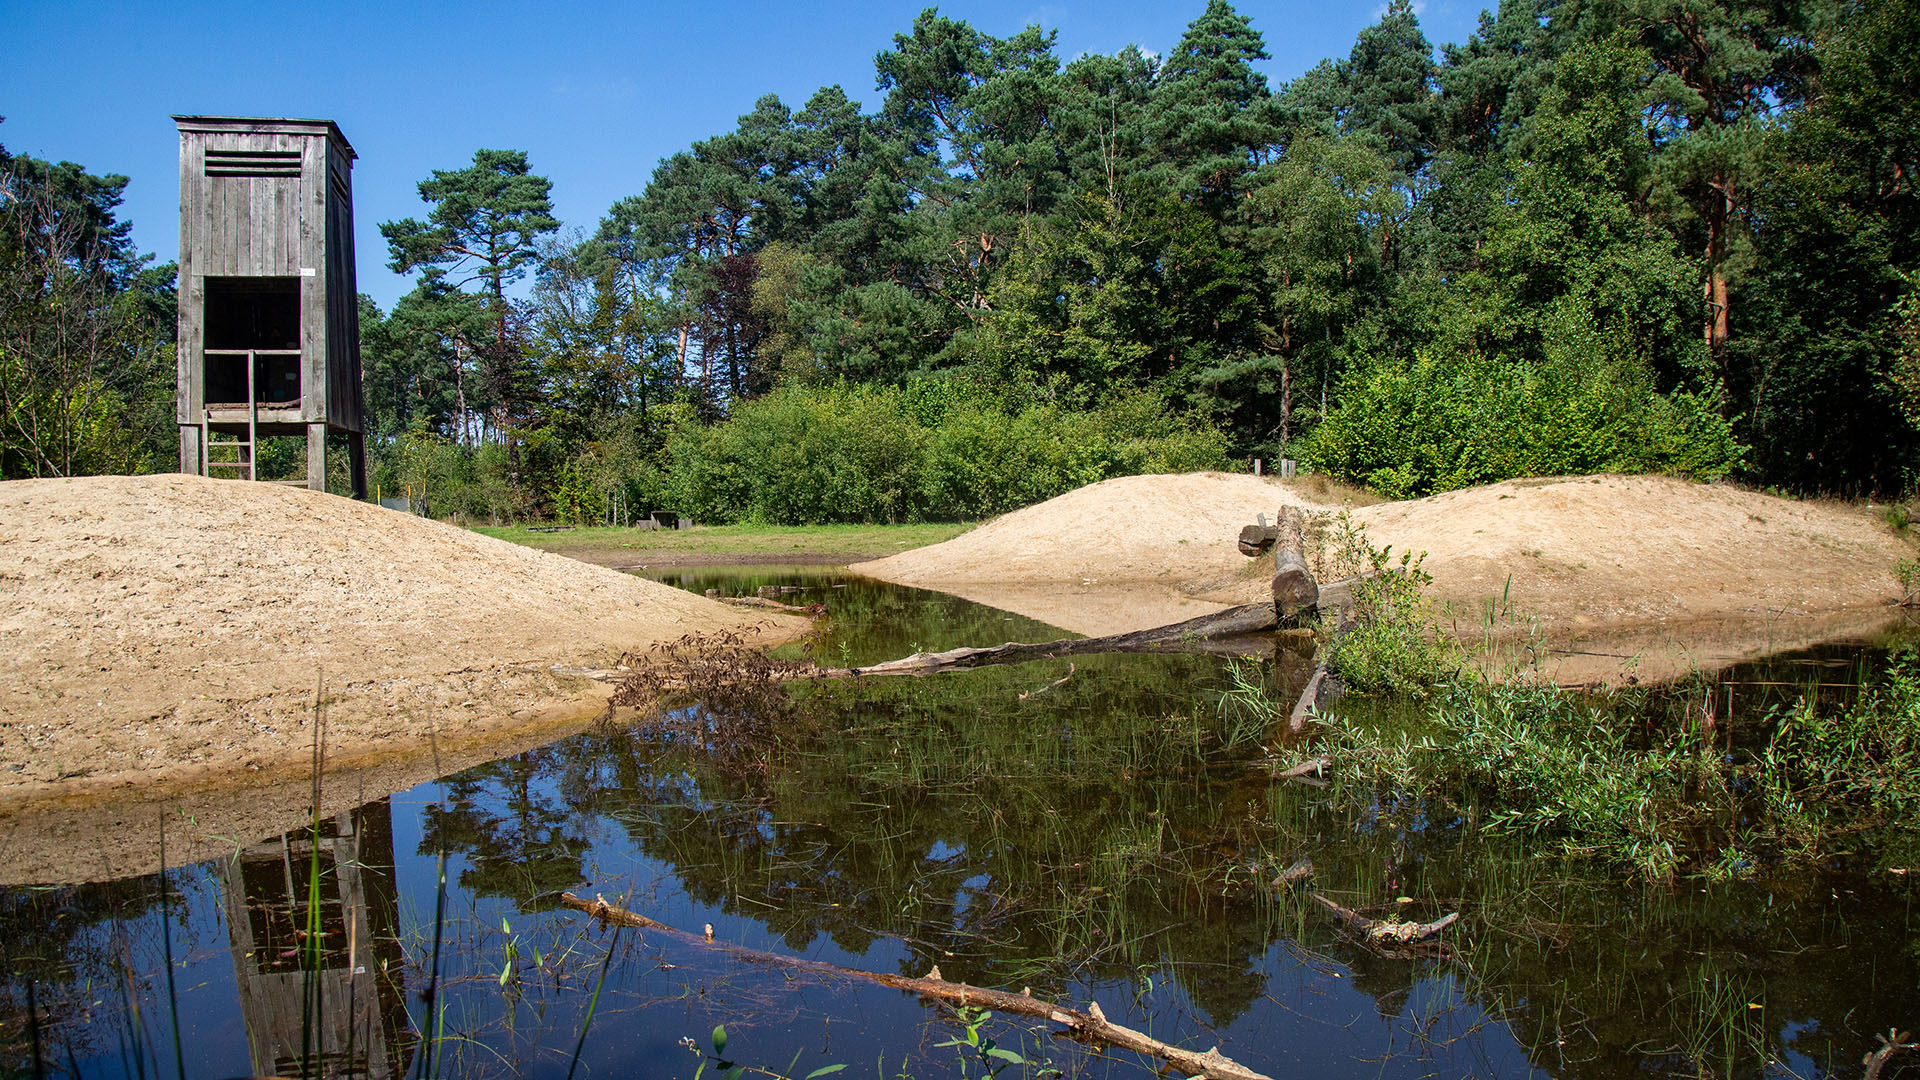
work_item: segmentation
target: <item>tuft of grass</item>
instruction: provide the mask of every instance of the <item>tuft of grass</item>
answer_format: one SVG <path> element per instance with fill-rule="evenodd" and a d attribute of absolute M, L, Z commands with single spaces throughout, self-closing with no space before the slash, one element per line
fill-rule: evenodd
<path fill-rule="evenodd" d="M 1280 481 L 1283 485 L 1317 502 L 1345 507 L 1362 507 L 1389 501 L 1363 487 L 1345 482 L 1324 473 L 1314 472 L 1298 472 L 1293 479 Z"/>

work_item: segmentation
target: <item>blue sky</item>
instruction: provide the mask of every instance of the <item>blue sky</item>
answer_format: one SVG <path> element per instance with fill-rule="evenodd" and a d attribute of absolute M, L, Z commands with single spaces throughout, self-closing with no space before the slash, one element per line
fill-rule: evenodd
<path fill-rule="evenodd" d="M 170 260 L 177 252 L 177 140 L 170 114 L 333 118 L 356 148 L 355 189 L 359 286 L 387 308 L 411 283 L 387 271 L 378 222 L 424 213 L 415 185 L 433 169 L 462 167 L 480 147 L 525 149 L 535 171 L 552 179 L 557 213 L 568 226 L 590 230 L 615 200 L 642 191 L 657 161 L 698 139 L 725 131 L 764 93 L 776 93 L 796 109 L 819 86 L 837 83 L 870 110 L 877 105 L 872 60 L 926 3 L 537 3 L 285 2 L 88 3 L 83 0 L 0 0 L 0 140 L 9 150 L 131 176 L 124 207 L 140 248 Z M 1204 7 L 1204 0 L 1172 5 L 963 0 L 939 10 L 999 36 L 1034 22 L 1057 31 L 1060 56 L 1113 52 L 1129 44 L 1165 53 Z M 1385 10 L 1380 0 L 1243 0 L 1235 5 L 1263 35 L 1273 56 L 1265 73 L 1275 87 L 1330 56 L 1346 56 L 1358 31 Z M 1415 7 L 1433 44 L 1465 40 L 1483 4 L 1474 0 L 1433 0 Z"/>

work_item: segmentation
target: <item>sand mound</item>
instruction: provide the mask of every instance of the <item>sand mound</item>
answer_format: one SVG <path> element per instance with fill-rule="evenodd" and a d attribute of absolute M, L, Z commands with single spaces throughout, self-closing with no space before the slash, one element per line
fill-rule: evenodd
<path fill-rule="evenodd" d="M 341 764 L 376 750 L 382 755 L 441 749 L 593 712 L 597 685 L 565 670 L 606 666 L 622 652 L 684 635 L 765 625 L 790 634 L 799 620 L 753 617 L 673 588 L 350 500 L 279 486 L 161 475 L 0 483 L 0 669 L 0 801 L 12 803 L 56 789 L 64 795 L 151 780 L 186 781 L 237 769 L 307 768 L 316 687 L 324 687 L 328 753 Z"/>
<path fill-rule="evenodd" d="M 1567 658 L 1606 652 L 1605 663 L 1562 665 L 1568 677 L 1643 664 L 1650 644 L 1666 642 L 1692 663 L 1750 655 L 1879 626 L 1895 588 L 1892 567 L 1913 549 L 1867 510 L 1835 503 L 1794 501 L 1736 489 L 1657 477 L 1598 476 L 1518 481 L 1352 511 L 1375 543 L 1425 553 L 1442 616 L 1473 633 L 1493 610 L 1495 634 L 1544 636 Z M 1165 623 L 1173 610 L 1185 615 L 1263 598 L 1267 582 L 1233 546 L 1239 527 L 1288 503 L 1316 507 L 1289 481 L 1206 473 L 1125 478 L 1090 486 L 1004 517 L 946 543 L 853 567 L 883 580 L 935 588 L 983 600 L 1015 598 L 1014 610 L 1085 634 L 1109 633 Z M 1076 594 L 1105 592 L 1099 608 L 1076 603 Z M 1695 652 L 1688 635 L 1717 645 Z M 1131 605 L 1114 605 L 1114 594 L 1137 597 Z"/>
<path fill-rule="evenodd" d="M 1074 632 L 1099 635 L 1167 624 L 1242 602 L 1205 596 L 1231 587 L 1248 564 L 1234 546 L 1239 529 L 1263 512 L 1271 522 L 1282 504 L 1320 508 L 1290 488 L 1260 477 L 1207 472 L 1118 478 L 1090 485 L 991 521 L 950 541 L 851 566 L 855 571 L 887 581 L 935 589 L 1041 619 Z"/>

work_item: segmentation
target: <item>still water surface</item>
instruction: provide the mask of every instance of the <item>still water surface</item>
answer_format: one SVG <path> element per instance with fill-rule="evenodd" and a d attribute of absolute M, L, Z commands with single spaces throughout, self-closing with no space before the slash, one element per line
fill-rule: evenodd
<path fill-rule="evenodd" d="M 743 689 L 723 699 L 681 702 L 656 724 L 597 730 L 367 804 L 323 823 L 317 852 L 306 830 L 158 876 L 71 887 L 0 891 L 6 970 L 0 1072 L 47 1075 L 158 1076 L 300 1075 L 304 1059 L 329 1076 L 717 1076 L 711 1032 L 725 1026 L 727 1062 L 795 1078 L 840 1065 L 839 1076 L 1148 1076 L 1154 1063 L 1057 1039 L 1039 1022 L 998 1016 L 974 1024 L 1004 1054 L 983 1058 L 954 1009 L 862 983 L 795 975 L 663 935 L 601 929 L 558 903 L 561 891 L 600 896 L 664 923 L 749 948 L 916 977 L 937 964 L 945 978 L 1100 1006 L 1109 1018 L 1195 1050 L 1212 1046 L 1268 1076 L 1855 1076 L 1876 1032 L 1920 1021 L 1911 879 L 1863 857 L 1834 871 L 1722 884 L 1689 879 L 1654 887 L 1421 814 L 1341 807 L 1327 789 L 1269 778 L 1302 752 L 1220 705 L 1227 662 L 1212 656 L 1112 656 L 910 679 Z M 858 665 L 926 649 L 1065 636 L 1051 627 L 952 598 L 807 569 L 672 573 L 674 585 L 749 594 L 760 584 L 802 585 L 787 601 L 826 604 L 830 622 L 805 649 L 825 663 Z M 1300 896 L 1267 885 L 1299 856 L 1315 862 L 1314 888 L 1350 907 L 1423 921 L 1460 911 L 1444 949 L 1396 955 L 1369 950 Z M 1848 684 L 1861 655 L 1829 649 L 1734 673 L 1745 723 L 1812 683 Z M 1284 692 L 1306 669 L 1306 658 L 1280 652 L 1261 669 Z M 321 929 L 320 977 L 301 971 L 310 927 Z"/>

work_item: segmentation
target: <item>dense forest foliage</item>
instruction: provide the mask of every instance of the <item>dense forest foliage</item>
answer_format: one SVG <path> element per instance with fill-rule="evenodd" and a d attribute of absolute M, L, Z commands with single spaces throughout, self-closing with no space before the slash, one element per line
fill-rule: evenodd
<path fill-rule="evenodd" d="M 1614 470 L 1725 477 L 1792 490 L 1907 494 L 1920 476 L 1920 3 L 1910 0 L 1506 0 L 1465 43 L 1432 48 L 1407 0 L 1397 0 L 1338 57 L 1275 89 L 1260 73 L 1262 34 L 1224 0 L 1212 0 L 1172 50 L 1062 59 L 1041 28 L 1000 39 L 928 9 L 876 57 L 877 112 L 827 86 L 797 108 L 768 95 L 734 126 L 671 156 L 590 230 L 565 230 L 524 153 L 489 149 L 420 183 L 424 217 L 383 224 L 392 266 L 418 282 L 388 313 L 362 299 L 363 352 L 380 482 L 426 484 L 440 512 L 595 519 L 611 504 L 772 521 L 953 519 L 999 512 L 1108 475 L 1286 457 L 1399 497 L 1522 475 Z M 167 346 L 143 337 L 142 304 L 168 294 L 112 230 L 116 179 L 13 157 L 4 181 L 10 222 L 44 203 L 85 221 L 58 273 L 43 273 L 46 228 L 10 225 L 6 244 L 6 475 L 117 467 L 131 450 L 104 445 L 61 463 L 24 441 L 22 415 L 59 414 L 70 427 L 141 403 L 141 380 Z M 56 304 L 17 299 L 38 275 L 137 299 L 101 316 L 125 341 L 91 368 L 92 391 L 41 386 L 39 339 Z"/>

